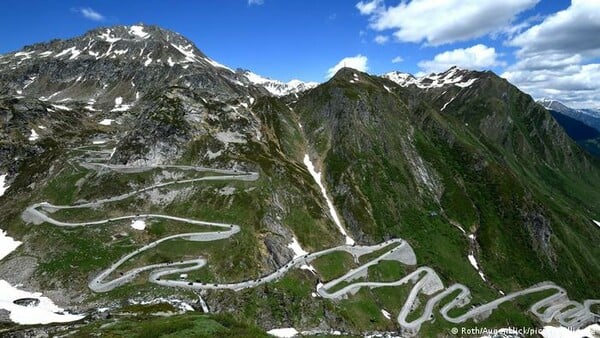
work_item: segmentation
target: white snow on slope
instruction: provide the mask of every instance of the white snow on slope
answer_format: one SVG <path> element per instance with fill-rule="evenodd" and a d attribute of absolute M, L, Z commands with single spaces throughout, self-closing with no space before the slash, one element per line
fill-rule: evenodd
<path fill-rule="evenodd" d="M 296 329 L 292 328 L 281 328 L 277 329 L 274 329 L 267 331 L 267 334 L 280 338 L 289 338 L 297 336 L 299 332 Z"/>
<path fill-rule="evenodd" d="M 98 36 L 99 37 L 104 40 L 110 43 L 113 43 L 120 40 L 122 39 L 116 37 L 112 37 L 111 34 L 112 33 L 110 29 L 107 29 L 106 32 L 103 33 Z"/>
<path fill-rule="evenodd" d="M 334 222 L 337 226 L 340 232 L 345 236 L 346 244 L 349 245 L 354 245 L 355 241 L 348 235 L 345 229 L 342 225 L 334 206 L 332 202 L 329 198 L 326 190 L 322 182 L 321 177 L 321 173 L 316 171 L 313 164 L 310 159 L 309 155 L 305 153 L 304 159 L 304 163 L 310 173 L 313 177 L 315 181 L 321 189 L 322 194 L 326 200 L 329 210 L 331 216 Z"/>
<path fill-rule="evenodd" d="M 6 180 L 7 174 L 2 174 L 4 175 L 0 175 L 0 196 L 3 196 L 5 192 L 9 187 L 10 186 L 6 185 Z M 0 258 L 1 260 L 1 256 Z"/>
<path fill-rule="evenodd" d="M 294 79 L 286 83 L 278 80 L 269 79 L 249 71 L 245 71 L 244 76 L 252 83 L 263 87 L 272 94 L 276 96 L 283 96 L 288 94 L 301 92 L 315 87 L 319 84 L 315 82 L 304 82 L 300 80 Z"/>
<path fill-rule="evenodd" d="M 585 328 L 577 330 L 571 330 L 565 327 L 559 327 L 545 326 L 540 333 L 542 337 L 547 338 L 571 338 L 592 337 L 596 337 L 600 336 L 600 324 L 593 324 Z"/>
<path fill-rule="evenodd" d="M 0 229 L 0 260 L 1 260 L 17 248 L 22 242 L 14 240 L 12 237 L 8 236 L 6 232 L 5 231 Z"/>
<path fill-rule="evenodd" d="M 4 280 L 0 280 L 0 309 L 4 309 L 10 312 L 10 320 L 21 325 L 26 325 L 45 324 L 57 322 L 70 322 L 80 320 L 86 316 L 81 315 L 76 315 L 70 314 L 54 304 L 52 300 L 47 297 L 43 297 L 41 293 L 37 292 L 35 293 L 17 289 Z M 39 300 L 38 306 L 25 306 L 14 304 L 14 301 L 23 298 L 34 298 Z"/>
<path fill-rule="evenodd" d="M 150 34 L 146 32 L 143 30 L 143 26 L 135 25 L 131 26 L 130 25 L 129 34 L 130 34 L 138 37 L 144 39 L 148 38 Z"/>
<path fill-rule="evenodd" d="M 298 238 L 293 237 L 293 241 L 286 246 L 291 249 L 294 253 L 294 259 L 300 257 L 304 256 L 308 254 L 308 252 L 303 249 L 300 245 L 297 239 Z M 312 271 L 310 272 L 316 273 L 316 272 L 315 268 L 311 265 L 307 264 L 303 264 L 300 268 L 300 269 L 307 270 Z"/>
<path fill-rule="evenodd" d="M 302 249 L 297 239 L 294 237 L 291 243 L 290 243 L 286 246 L 291 249 L 294 253 L 294 258 L 300 257 L 305 255 L 309 253 L 308 252 Z"/>
<path fill-rule="evenodd" d="M 98 123 L 98 124 L 108 126 L 110 126 L 114 120 L 110 119 L 103 119 L 103 120 Z"/>
<path fill-rule="evenodd" d="M 140 219 L 136 219 L 138 220 L 133 220 L 130 226 L 135 229 L 138 230 L 144 230 L 146 226 L 145 221 Z"/>
<path fill-rule="evenodd" d="M 472 78 L 468 80 L 464 80 L 463 77 L 464 70 L 454 67 L 445 72 L 436 74 L 430 74 L 418 78 L 408 73 L 394 72 L 384 74 L 381 76 L 394 82 L 403 87 L 407 87 L 411 85 L 414 85 L 421 89 L 438 88 L 448 85 L 455 85 L 464 88 L 473 84 L 478 78 Z"/>
<path fill-rule="evenodd" d="M 128 104 L 123 104 L 123 98 L 121 97 L 116 97 L 115 100 L 115 105 L 113 109 L 111 109 L 111 112 L 122 112 L 131 109 L 132 105 Z"/>
<path fill-rule="evenodd" d="M 596 225 L 600 227 L 600 222 L 599 222 L 595 220 L 592 221 L 596 224 Z M 1 193 L 0 195 L 1 197 Z"/>
<path fill-rule="evenodd" d="M 484 281 L 486 281 L 485 275 L 481 272 L 477 261 L 473 254 L 469 254 L 468 257 L 468 259 L 471 265 L 475 268 L 482 279 Z"/>
<path fill-rule="evenodd" d="M 389 320 L 391 320 L 391 314 L 387 311 L 385 309 L 381 309 L 381 312 L 384 317 Z"/>
<path fill-rule="evenodd" d="M 52 105 L 53 107 L 57 109 L 68 111 L 71 111 L 71 108 L 68 107 L 63 105 L 53 104 Z M 50 99 L 50 98 L 51 97 L 47 98 Z"/>
<path fill-rule="evenodd" d="M 29 137 L 28 138 L 29 141 L 35 141 L 39 139 L 39 133 L 38 135 L 36 131 L 34 131 L 36 130 L 32 128 L 31 131 L 31 133 Z"/>
<path fill-rule="evenodd" d="M 55 59 L 56 58 L 66 55 L 70 53 L 71 55 L 70 60 L 75 59 L 78 57 L 81 52 L 80 50 L 79 50 L 75 47 L 71 47 L 69 48 L 64 50 L 59 53 L 60 54 L 55 55 Z"/>
<path fill-rule="evenodd" d="M 449 101 L 445 103 L 443 107 L 442 107 L 440 111 L 444 111 L 444 110 L 448 105 L 449 104 L 457 97 L 452 97 Z"/>
<path fill-rule="evenodd" d="M 204 60 L 210 64 L 215 67 L 226 69 L 232 72 L 235 72 L 232 69 L 211 59 L 209 58 L 204 58 Z"/>
<path fill-rule="evenodd" d="M 82 315 L 74 315 L 66 312 L 57 306 L 48 297 L 42 297 L 42 293 L 34 293 L 18 289 L 4 280 L 0 280 L 0 308 L 10 312 L 9 319 L 14 322 L 23 325 L 46 324 L 56 322 L 69 322 L 78 320 L 85 317 Z M 4 258 L 11 252 L 15 250 L 21 243 L 6 235 L 4 231 L 0 230 L 0 259 Z M 35 306 L 26 306 L 14 304 L 14 301 L 23 298 L 34 298 L 39 300 L 39 304 Z"/>

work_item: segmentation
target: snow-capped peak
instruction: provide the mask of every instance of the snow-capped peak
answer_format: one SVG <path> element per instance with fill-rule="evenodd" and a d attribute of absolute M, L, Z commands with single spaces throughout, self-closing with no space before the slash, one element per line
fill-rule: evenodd
<path fill-rule="evenodd" d="M 446 71 L 441 73 L 425 75 L 420 77 L 416 77 L 411 74 L 395 71 L 384 74 L 381 76 L 394 82 L 403 87 L 407 87 L 413 85 L 423 89 L 436 88 L 442 87 L 448 85 L 454 85 L 465 88 L 471 85 L 478 79 L 474 77 L 470 71 L 462 69 L 456 67 L 452 67 Z"/>
<path fill-rule="evenodd" d="M 247 70 L 242 72 L 242 74 L 249 82 L 264 88 L 272 94 L 276 96 L 282 96 L 287 95 L 293 93 L 297 93 L 314 88 L 319 84 L 316 82 L 304 82 L 298 79 L 294 79 L 286 83 L 281 81 L 263 77 L 263 76 L 257 74 Z"/>

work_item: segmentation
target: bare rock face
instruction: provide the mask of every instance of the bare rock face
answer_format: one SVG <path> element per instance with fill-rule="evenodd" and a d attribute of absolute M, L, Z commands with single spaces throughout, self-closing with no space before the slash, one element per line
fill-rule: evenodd
<path fill-rule="evenodd" d="M 551 262 L 555 262 L 556 258 L 556 254 L 551 243 L 551 237 L 553 233 L 550 221 L 544 214 L 538 211 L 528 212 L 523 214 L 523 222 L 528 231 L 531 236 L 531 240 L 534 248 L 542 253 Z"/>

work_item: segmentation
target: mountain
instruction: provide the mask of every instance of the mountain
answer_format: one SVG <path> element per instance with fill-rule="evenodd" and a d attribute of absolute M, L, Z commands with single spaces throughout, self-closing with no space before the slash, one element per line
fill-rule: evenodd
<path fill-rule="evenodd" d="M 0 243 L 5 249 L 0 252 L 0 332 L 3 336 L 91 334 L 139 336 L 252 336 L 297 332 L 306 336 L 327 334 L 429 336 L 446 335 L 452 327 L 535 327 L 559 325 L 575 328 L 597 323 L 600 270 L 599 223 L 600 163 L 574 142 L 554 116 L 497 74 L 455 68 L 421 77 L 398 72 L 376 76 L 345 67 L 323 84 L 275 81 L 241 69 L 234 71 L 214 61 L 179 34 L 154 26 L 140 25 L 96 29 L 76 38 L 32 45 L 0 57 Z"/>
<path fill-rule="evenodd" d="M 596 109 L 575 109 L 571 108 L 556 100 L 544 99 L 536 101 L 540 104 L 549 110 L 557 112 L 572 118 L 581 122 L 595 129 L 600 131 L 600 112 Z"/>
<path fill-rule="evenodd" d="M 290 81 L 286 83 L 276 80 L 266 78 L 247 70 L 238 70 L 238 73 L 245 77 L 252 83 L 263 87 L 267 90 L 272 94 L 278 96 L 282 96 L 305 91 L 315 87 L 319 84 L 315 82 L 304 82 L 296 79 Z"/>
<path fill-rule="evenodd" d="M 591 154 L 598 156 L 600 155 L 600 135 L 599 131 L 600 123 L 600 113 L 592 109 L 583 109 L 577 110 L 568 107 L 558 101 L 552 100 L 538 100 L 537 102 L 546 108 L 556 120 L 565 130 L 568 135 L 584 149 Z"/>

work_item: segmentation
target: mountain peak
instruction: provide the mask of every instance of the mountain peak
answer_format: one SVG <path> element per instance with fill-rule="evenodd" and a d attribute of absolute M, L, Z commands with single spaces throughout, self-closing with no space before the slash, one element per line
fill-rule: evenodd
<path fill-rule="evenodd" d="M 317 86 L 318 82 L 306 82 L 296 79 L 291 80 L 286 83 L 281 81 L 268 78 L 262 76 L 245 69 L 237 69 L 236 73 L 246 78 L 249 82 L 263 87 L 270 93 L 276 96 L 284 96 L 289 94 L 296 93 L 311 89 Z"/>
<path fill-rule="evenodd" d="M 382 75 L 382 77 L 386 78 L 404 87 L 414 85 L 422 89 L 438 88 L 448 85 L 453 85 L 461 87 L 467 87 L 471 85 L 479 78 L 481 73 L 479 72 L 463 69 L 454 66 L 443 72 L 439 73 L 433 73 L 419 77 L 415 77 L 413 74 L 396 71 L 390 72 Z"/>

